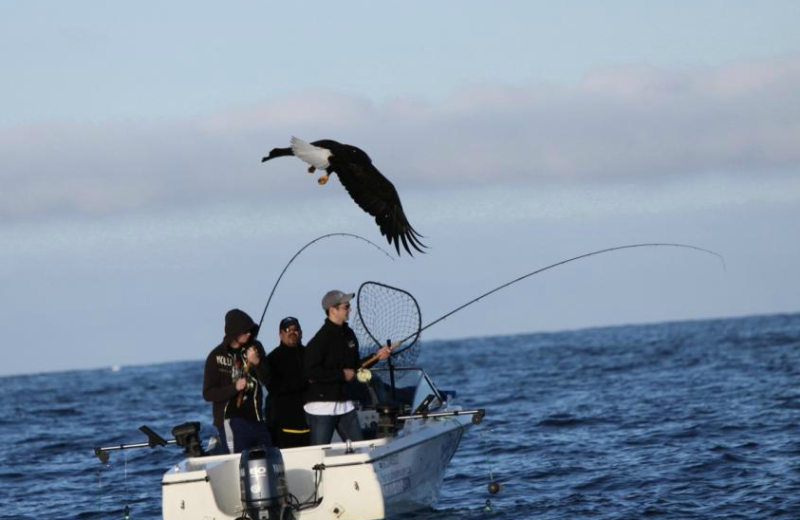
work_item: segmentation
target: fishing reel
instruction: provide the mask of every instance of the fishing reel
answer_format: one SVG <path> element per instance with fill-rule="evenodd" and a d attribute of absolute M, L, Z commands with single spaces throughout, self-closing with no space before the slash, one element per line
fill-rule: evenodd
<path fill-rule="evenodd" d="M 370 382 L 372 378 L 372 373 L 369 369 L 365 368 L 359 368 L 356 373 L 356 379 L 361 383 L 366 384 Z"/>
<path fill-rule="evenodd" d="M 372 373 L 369 368 L 381 360 L 376 352 L 370 358 L 363 362 L 361 367 L 356 370 L 356 380 L 361 383 L 366 384 L 370 382 L 372 378 Z M 388 341 L 386 347 L 390 348 L 390 353 L 401 344 L 400 342 L 393 344 Z M 388 362 L 391 370 L 391 353 Z"/>
<path fill-rule="evenodd" d="M 245 378 L 246 382 L 246 387 L 242 390 L 247 392 L 251 392 L 256 388 L 256 383 L 252 376 L 248 373 L 247 369 L 239 367 L 234 367 L 231 372 L 232 381 L 235 383 L 237 381 L 241 378 Z"/>

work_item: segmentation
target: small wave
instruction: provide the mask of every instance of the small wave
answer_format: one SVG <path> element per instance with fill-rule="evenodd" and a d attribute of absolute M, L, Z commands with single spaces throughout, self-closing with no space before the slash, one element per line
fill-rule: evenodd
<path fill-rule="evenodd" d="M 722 460 L 725 462 L 733 462 L 738 463 L 745 462 L 748 460 L 746 459 L 738 456 L 732 453 L 729 452 L 722 455 Z"/>
<path fill-rule="evenodd" d="M 642 513 L 643 516 L 648 517 L 663 516 L 669 514 L 665 510 L 657 508 L 653 506 L 648 506 Z"/>
<path fill-rule="evenodd" d="M 83 519 L 102 518 L 106 518 L 110 515 L 105 511 L 84 511 L 79 513 L 74 517 L 77 519 Z"/>
<path fill-rule="evenodd" d="M 615 477 L 611 475 L 605 474 L 573 486 L 573 489 L 577 491 L 606 490 L 613 489 L 617 481 Z"/>
<path fill-rule="evenodd" d="M 688 428 L 677 431 L 670 434 L 667 436 L 673 439 L 689 439 L 698 437 L 700 434 L 700 428 L 696 425 Z"/>
<path fill-rule="evenodd" d="M 25 474 L 17 472 L 0 472 L 0 480 L 7 479 L 11 480 L 12 479 L 16 480 L 17 479 L 27 478 L 29 476 Z"/>
<path fill-rule="evenodd" d="M 44 410 L 43 413 L 46 413 L 52 416 L 61 417 L 68 417 L 81 415 L 81 411 L 74 408 L 56 408 L 52 409 Z"/>
<path fill-rule="evenodd" d="M 593 417 L 578 417 L 568 414 L 555 414 L 544 419 L 537 423 L 537 426 L 542 427 L 548 427 L 565 428 L 592 425 L 606 422 L 605 420 Z"/>
<path fill-rule="evenodd" d="M 784 396 L 773 398 L 777 403 L 772 409 L 783 409 L 796 410 L 800 409 L 800 395 L 792 395 L 788 396 Z"/>

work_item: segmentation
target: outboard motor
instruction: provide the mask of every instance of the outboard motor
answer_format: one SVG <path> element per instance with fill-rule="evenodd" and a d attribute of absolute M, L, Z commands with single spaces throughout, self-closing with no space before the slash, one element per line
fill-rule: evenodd
<path fill-rule="evenodd" d="M 242 503 L 249 517 L 253 520 L 280 520 L 287 505 L 288 497 L 283 460 L 279 449 L 270 447 L 256 447 L 242 452 L 240 460 L 240 486 Z"/>

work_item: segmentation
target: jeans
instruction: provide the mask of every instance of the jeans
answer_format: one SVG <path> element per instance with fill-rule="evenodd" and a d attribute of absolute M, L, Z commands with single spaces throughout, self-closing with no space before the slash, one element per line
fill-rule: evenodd
<path fill-rule="evenodd" d="M 311 430 L 310 439 L 310 445 L 330 444 L 335 429 L 343 440 L 359 441 L 363 439 L 363 434 L 358 419 L 357 412 L 354 410 L 342 415 L 314 415 L 306 413 L 307 422 Z"/>
<path fill-rule="evenodd" d="M 265 446 L 272 446 L 271 438 L 267 427 L 264 423 L 244 418 L 235 417 L 230 419 L 226 419 L 223 428 L 218 427 L 220 445 L 215 451 L 219 450 L 223 453 L 241 453 L 242 450 L 262 445 Z"/>

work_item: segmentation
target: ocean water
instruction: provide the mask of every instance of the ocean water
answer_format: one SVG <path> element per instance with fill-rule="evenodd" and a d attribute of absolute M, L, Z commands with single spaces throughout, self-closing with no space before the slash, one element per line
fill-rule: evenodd
<path fill-rule="evenodd" d="M 460 405 L 487 408 L 486 422 L 467 433 L 448 470 L 437 507 L 414 515 L 418 519 L 724 519 L 800 519 L 800 314 L 604 328 L 569 332 L 426 342 L 419 360 L 440 388 L 457 390 Z M 189 419 L 203 422 L 205 434 L 210 433 L 210 406 L 201 400 L 202 360 L 169 364 L 0 378 L 0 519 L 119 519 L 128 505 L 131 519 L 160 519 L 160 479 L 164 471 L 182 458 L 177 447 L 115 451 L 106 465 L 98 461 L 92 447 L 144 441 L 137 428 L 145 423 L 168 438 L 172 427 Z M 499 495 L 487 493 L 490 477 L 502 485 Z"/>

